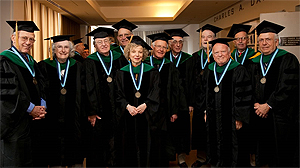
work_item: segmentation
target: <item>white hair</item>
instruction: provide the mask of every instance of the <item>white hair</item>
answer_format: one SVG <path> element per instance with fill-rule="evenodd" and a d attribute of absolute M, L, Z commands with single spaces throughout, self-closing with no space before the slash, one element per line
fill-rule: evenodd
<path fill-rule="evenodd" d="M 157 41 L 152 42 L 152 46 L 155 46 L 155 42 L 156 42 Z M 167 46 L 166 46 L 168 49 L 168 42 L 166 42 Z M 164 40 L 163 39 L 163 41 L 164 41 Z"/>
<path fill-rule="evenodd" d="M 74 45 L 70 40 L 69 42 L 68 40 L 70 49 L 69 56 L 70 57 L 74 57 L 75 53 L 75 50 Z M 55 52 L 56 44 L 57 43 L 52 43 L 52 55 L 54 59 L 56 56 Z"/>

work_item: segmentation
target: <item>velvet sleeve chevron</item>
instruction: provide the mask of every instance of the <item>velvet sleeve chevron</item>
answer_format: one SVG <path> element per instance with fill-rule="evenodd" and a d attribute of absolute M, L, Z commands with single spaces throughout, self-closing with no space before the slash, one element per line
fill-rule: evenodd
<path fill-rule="evenodd" d="M 251 81 L 248 73 L 245 67 L 243 66 L 238 66 L 235 70 L 235 75 L 233 79 L 234 83 L 234 114 L 235 118 L 237 121 L 241 121 L 247 123 L 249 123 L 250 113 L 251 108 L 253 105 L 252 101 L 251 103 L 252 97 L 252 90 Z"/>

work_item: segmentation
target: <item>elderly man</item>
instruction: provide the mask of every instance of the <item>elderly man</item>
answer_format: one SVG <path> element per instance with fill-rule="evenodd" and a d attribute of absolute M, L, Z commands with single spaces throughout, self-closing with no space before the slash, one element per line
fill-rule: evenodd
<path fill-rule="evenodd" d="M 198 52 L 193 53 L 192 58 L 194 64 L 194 68 L 195 88 L 195 94 L 201 92 L 200 88 L 202 84 L 203 78 L 203 73 L 210 63 L 214 62 L 212 55 L 212 45 L 207 43 L 216 38 L 216 34 L 223 29 L 209 24 L 207 24 L 200 28 L 196 31 L 201 33 L 201 48 Z M 192 149 L 197 149 L 197 160 L 193 163 L 191 167 L 201 167 L 205 163 L 206 159 L 206 155 L 204 151 L 206 150 L 206 129 L 205 125 L 204 116 L 205 104 L 203 104 L 205 99 L 205 92 L 202 94 L 197 94 L 195 104 L 195 108 L 193 112 L 192 127 Z M 210 62 L 208 62 L 207 51 L 207 47 L 209 51 Z"/>
<path fill-rule="evenodd" d="M 183 88 L 179 83 L 179 72 L 176 68 L 174 64 L 164 57 L 167 50 L 168 42 L 172 38 L 165 33 L 156 33 L 158 34 L 147 35 L 152 40 L 152 44 L 153 54 L 144 61 L 158 69 L 160 73 L 161 89 L 160 96 L 160 105 L 158 114 L 155 118 L 155 127 L 157 128 L 152 137 L 153 150 L 151 161 L 151 166 L 158 167 L 169 167 L 169 160 L 175 159 L 175 152 L 174 148 L 180 145 L 181 141 L 180 140 L 181 136 L 179 135 L 177 131 L 181 125 L 178 124 L 177 118 L 181 118 L 182 113 L 187 113 L 188 109 L 183 92 Z"/>
<path fill-rule="evenodd" d="M 251 27 L 251 25 L 233 24 L 227 36 L 227 37 L 231 37 L 236 39 L 232 42 L 234 42 L 236 49 L 235 48 L 231 54 L 231 55 L 234 60 L 238 62 L 242 65 L 248 66 L 249 62 L 251 62 L 251 58 L 258 56 L 261 53 L 255 53 L 254 49 L 248 47 L 247 45 L 249 40 L 248 35 L 248 33 Z"/>
<path fill-rule="evenodd" d="M 251 84 L 249 76 L 245 67 L 242 66 L 238 63 L 230 59 L 230 49 L 227 42 L 231 41 L 232 39 L 219 38 L 211 41 L 213 55 L 215 62 L 209 65 L 204 74 L 204 81 L 203 90 L 205 90 L 206 96 L 205 102 L 207 133 L 207 157 L 208 161 L 212 166 L 221 167 L 234 167 L 239 166 L 239 160 L 237 132 L 242 128 L 245 123 L 248 123 L 251 106 L 250 99 L 251 101 Z"/>
<path fill-rule="evenodd" d="M 129 43 L 128 37 L 132 35 L 133 35 L 132 30 L 136 29 L 137 27 L 136 25 L 130 22 L 125 19 L 122 20 L 118 22 L 111 26 L 118 30 L 118 34 L 117 39 L 119 43 L 120 46 L 118 47 L 113 48 L 113 50 L 115 50 L 121 53 L 122 54 L 124 54 L 124 50 L 125 46 Z"/>
<path fill-rule="evenodd" d="M 84 55 L 84 51 L 85 47 L 84 44 L 81 39 L 83 38 L 78 38 L 80 39 L 77 39 L 73 41 L 75 50 L 75 54 L 73 58 L 77 61 L 82 63 L 83 62 L 85 58 L 83 57 Z"/>
<path fill-rule="evenodd" d="M 86 105 L 85 110 L 87 116 L 90 123 L 89 131 L 89 147 L 87 155 L 87 167 L 107 167 L 109 164 L 111 158 L 109 150 L 109 144 L 112 144 L 113 129 L 113 125 L 112 121 L 114 116 L 115 111 L 114 84 L 116 72 L 118 70 L 122 67 L 122 60 L 126 59 L 118 52 L 110 50 L 110 41 L 108 36 L 109 28 L 100 27 L 85 35 L 88 36 L 94 36 L 94 45 L 97 51 L 87 57 L 83 64 L 83 83 L 85 91 L 85 97 L 83 101 Z"/>
<path fill-rule="evenodd" d="M 254 62 L 249 67 L 252 77 L 252 84 L 254 88 L 254 109 L 257 117 L 254 120 L 255 126 L 254 130 L 256 134 L 257 141 L 256 162 L 256 166 L 262 166 L 266 165 L 284 167 L 299 167 L 299 62 L 296 57 L 296 56 L 284 50 L 277 48 L 279 41 L 278 33 L 282 31 L 285 27 L 268 21 L 263 21 L 256 27 L 261 55 L 251 60 Z"/>
<path fill-rule="evenodd" d="M 1 167 L 31 167 L 36 160 L 38 155 L 36 148 L 43 149 L 43 147 L 34 136 L 39 136 L 40 133 L 37 127 L 40 123 L 39 119 L 44 118 L 46 113 L 46 106 L 44 90 L 45 85 L 44 80 L 33 57 L 28 54 L 32 47 L 35 41 L 35 36 L 34 31 L 40 31 L 32 21 L 6 21 L 15 30 L 11 37 L 12 45 L 10 49 L 3 51 L 0 55 L 1 65 L 0 63 L 1 75 Z"/>

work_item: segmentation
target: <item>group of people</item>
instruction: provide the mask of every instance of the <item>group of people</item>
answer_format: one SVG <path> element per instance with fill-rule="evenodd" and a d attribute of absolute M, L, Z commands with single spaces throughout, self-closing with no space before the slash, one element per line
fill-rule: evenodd
<path fill-rule="evenodd" d="M 83 58 L 83 44 L 80 39 L 73 43 L 69 39 L 75 35 L 59 35 L 46 39 L 52 41 L 50 48 L 50 57 L 38 63 L 28 54 L 35 41 L 34 31 L 40 30 L 32 21 L 6 21 L 15 30 L 11 37 L 12 47 L 0 53 L 1 87 L 1 166 L 30 166 L 81 166 L 85 157 L 87 167 L 169 167 L 169 161 L 177 160 L 180 167 L 188 167 L 185 160 L 191 149 L 197 149 L 197 160 L 190 166 L 199 167 L 205 164 L 218 167 L 243 167 L 256 166 L 299 167 L 299 62 L 295 55 L 278 48 L 279 40 L 278 33 L 285 27 L 268 21 L 261 22 L 256 28 L 260 52 L 256 52 L 247 46 L 250 25 L 233 24 L 226 38 L 216 38 L 216 34 L 223 29 L 213 25 L 207 24 L 197 30 L 200 34 L 201 49 L 191 55 L 182 51 L 184 37 L 189 35 L 181 29 L 168 29 L 161 33 L 152 34 L 147 36 L 152 41 L 150 46 L 140 36 L 134 36 L 132 32 L 138 26 L 124 19 L 112 26 L 118 31 L 117 37 L 119 45 L 113 44 L 114 29 L 99 27 L 85 36 L 92 36 L 96 51 L 82 60 L 73 58 Z M 231 52 L 228 42 L 234 41 L 236 49 Z M 190 139 L 190 117 L 193 113 L 192 126 L 192 139 Z"/>

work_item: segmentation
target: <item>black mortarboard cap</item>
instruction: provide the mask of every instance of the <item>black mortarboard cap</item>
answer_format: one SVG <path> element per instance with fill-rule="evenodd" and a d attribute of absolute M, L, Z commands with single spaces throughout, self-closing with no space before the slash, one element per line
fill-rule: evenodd
<path fill-rule="evenodd" d="M 16 22 L 17 22 L 18 27 L 18 31 L 22 31 L 20 30 L 24 31 L 29 32 L 39 31 L 39 29 L 33 21 L 10 21 L 6 21 L 14 30 L 15 33 Z"/>
<path fill-rule="evenodd" d="M 43 40 L 48 40 L 52 39 L 53 41 L 53 43 L 61 41 L 65 41 L 66 40 L 70 41 L 70 37 L 73 37 L 75 35 L 56 35 L 58 36 L 54 36 L 49 38 L 47 38 Z"/>
<path fill-rule="evenodd" d="M 130 36 L 127 37 L 129 41 L 131 39 L 131 42 L 129 43 L 134 43 L 138 45 L 140 45 L 144 48 L 148 50 L 150 50 L 152 49 L 141 37 L 137 36 L 132 36 L 132 39 L 131 38 L 131 36 Z"/>
<path fill-rule="evenodd" d="M 123 28 L 127 29 L 131 31 L 137 28 L 138 27 L 134 24 L 130 22 L 125 19 L 122 20 L 118 22 L 111 26 L 118 30 L 121 28 Z"/>
<path fill-rule="evenodd" d="M 228 42 L 232 41 L 235 39 L 233 38 L 217 38 L 217 39 L 210 41 L 209 44 L 212 44 L 212 48 L 215 44 L 220 43 L 224 44 L 228 46 L 229 46 Z"/>
<path fill-rule="evenodd" d="M 98 27 L 98 28 L 87 34 L 85 35 L 88 36 L 94 36 L 94 39 L 99 38 L 104 38 L 110 36 L 108 35 L 112 35 L 113 37 L 114 33 L 114 29 L 105 27 Z"/>
<path fill-rule="evenodd" d="M 163 30 L 168 34 L 169 34 L 170 37 L 177 36 L 182 37 L 189 36 L 184 30 L 180 29 L 166 29 L 168 30 Z"/>
<path fill-rule="evenodd" d="M 270 32 L 278 34 L 278 33 L 282 31 L 285 27 L 271 22 L 265 20 L 259 24 L 255 29 L 257 30 L 257 35 L 260 35 L 262 33 L 268 33 Z M 251 33 L 254 31 L 255 31 L 254 29 Z"/>
<path fill-rule="evenodd" d="M 81 39 L 82 39 L 84 38 L 81 38 L 73 40 L 74 45 L 78 44 L 79 43 L 83 43 Z"/>
<path fill-rule="evenodd" d="M 153 42 L 157 40 L 162 40 L 167 42 L 168 44 L 168 40 L 169 40 L 173 39 L 167 34 L 163 32 L 164 33 L 159 33 L 148 35 L 147 37 L 151 39 L 152 41 Z"/>
<path fill-rule="evenodd" d="M 207 24 L 205 25 L 201 28 L 198 29 L 197 32 L 200 32 L 201 29 L 203 33 L 204 30 L 209 30 L 215 33 L 215 34 L 224 29 L 208 24 Z"/>
<path fill-rule="evenodd" d="M 89 46 L 86 44 L 84 44 L 84 49 L 89 49 Z"/>
<path fill-rule="evenodd" d="M 233 24 L 227 36 L 227 37 L 231 37 L 235 38 L 233 37 L 238 33 L 242 31 L 246 32 L 248 35 L 248 33 L 252 26 L 250 25 L 237 24 Z"/>

